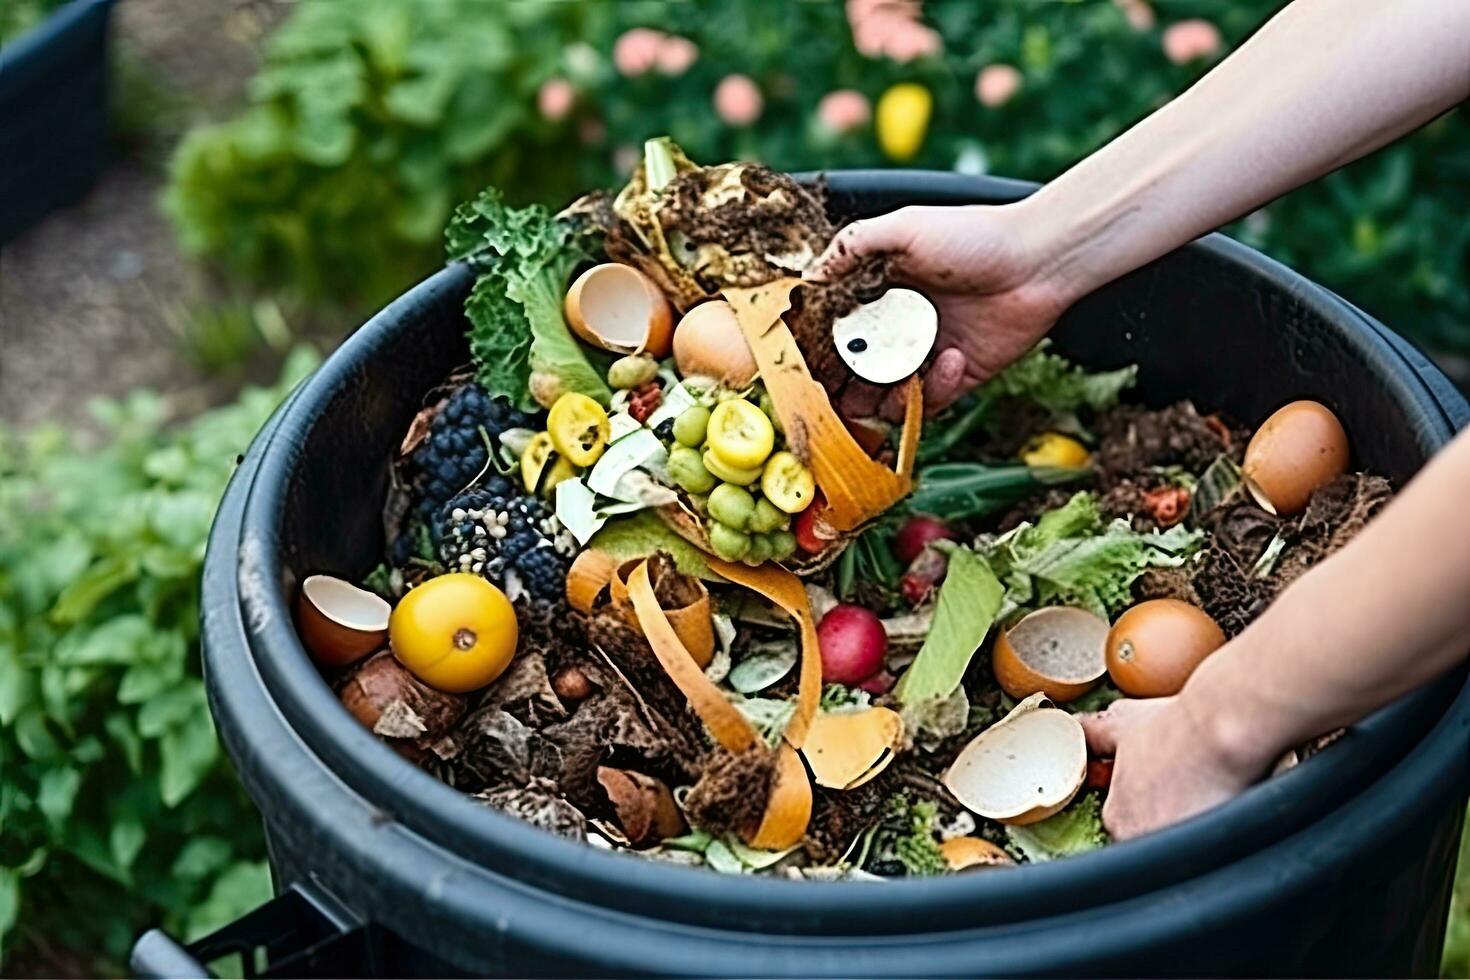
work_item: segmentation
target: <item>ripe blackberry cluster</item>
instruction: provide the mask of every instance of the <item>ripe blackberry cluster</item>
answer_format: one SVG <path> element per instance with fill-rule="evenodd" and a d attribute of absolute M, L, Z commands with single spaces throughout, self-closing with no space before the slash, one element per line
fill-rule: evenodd
<path fill-rule="evenodd" d="M 439 515 L 448 501 L 466 488 L 475 477 L 485 470 L 488 461 L 486 435 L 494 446 L 500 434 L 508 429 L 535 427 L 535 421 L 528 415 L 516 409 L 506 399 L 490 396 L 479 384 L 470 383 L 456 391 L 432 422 L 428 435 L 413 453 L 412 460 L 418 474 L 417 487 L 419 497 L 416 509 L 417 515 L 427 526 L 435 527 Z"/>
<path fill-rule="evenodd" d="M 448 501 L 439 515 L 438 527 L 440 559 L 449 570 L 477 573 L 502 588 L 513 601 L 523 595 L 542 600 L 556 600 L 564 594 L 566 573 L 576 552 L 576 542 L 540 500 L 514 493 L 504 479 L 496 478 L 487 486 L 466 491 Z"/>

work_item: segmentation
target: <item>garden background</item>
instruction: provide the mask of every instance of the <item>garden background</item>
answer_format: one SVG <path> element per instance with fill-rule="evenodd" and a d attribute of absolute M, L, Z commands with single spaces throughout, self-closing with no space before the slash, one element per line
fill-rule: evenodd
<path fill-rule="evenodd" d="M 1188 85 L 1279 6 L 1272 0 L 1004 0 L 896 2 L 546 3 L 524 0 L 120 0 L 114 16 L 112 146 L 103 179 L 83 202 L 53 215 L 0 250 L 0 969 L 9 974 L 119 973 L 134 935 L 155 923 L 193 938 L 270 895 L 259 824 L 217 747 L 197 668 L 198 571 L 211 514 L 236 458 L 282 394 L 369 312 L 443 261 L 439 234 L 453 204 L 492 182 L 517 201 L 563 202 L 587 186 L 614 184 L 635 162 L 643 138 L 669 133 L 698 161 L 751 156 L 786 170 L 904 165 L 1047 180 Z M 1404 141 L 1247 217 L 1228 230 L 1341 293 L 1427 349 L 1463 387 L 1470 380 L 1470 128 L 1463 108 Z M 1445 973 L 1470 974 L 1470 880 L 1452 918 Z M 61 0 L 8 0 L 0 10 L 0 43 L 12 43 Z"/>

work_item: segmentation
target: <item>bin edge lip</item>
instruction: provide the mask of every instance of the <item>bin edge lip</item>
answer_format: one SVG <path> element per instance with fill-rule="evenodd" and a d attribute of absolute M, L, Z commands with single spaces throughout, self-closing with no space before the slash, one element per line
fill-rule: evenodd
<path fill-rule="evenodd" d="M 360 756 L 367 768 L 399 767 L 394 813 L 408 828 L 443 847 L 452 827 L 485 828 L 486 847 L 503 855 L 533 851 L 546 874 L 568 883 L 561 893 L 575 900 L 613 883 L 653 895 L 689 902 L 708 884 L 707 872 L 601 853 L 579 842 L 566 841 L 481 806 L 406 763 L 340 711 L 341 717 L 315 718 L 316 727 L 326 729 L 327 749 L 338 758 Z M 985 905 L 1031 906 L 1019 892 L 1059 894 L 1088 888 L 1106 877 L 1119 878 L 1141 867 L 1166 863 L 1184 848 L 1198 849 L 1201 838 L 1224 843 L 1247 814 L 1275 810 L 1298 795 L 1298 783 L 1322 769 L 1318 762 L 1259 785 L 1223 806 L 1161 832 L 1062 862 L 1030 866 L 1007 876 L 957 876 L 933 880 L 893 881 L 907 904 L 938 909 L 985 897 Z M 261 660 L 260 646 L 277 651 L 261 674 L 277 699 L 284 684 L 301 697 L 300 682 L 313 680 L 320 690 L 306 700 L 324 708 L 336 704 L 295 637 L 282 588 L 278 546 L 283 480 L 273 485 L 254 483 L 245 506 L 241 544 L 266 565 L 249 569 L 257 588 L 249 593 L 275 610 L 242 600 L 245 622 L 253 624 L 252 655 Z M 328 380 L 373 350 L 376 336 L 392 327 L 401 304 L 410 305 L 432 290 L 458 288 L 472 273 L 458 265 L 440 270 L 390 304 L 345 342 L 301 391 L 302 397 L 280 421 L 316 415 L 343 379 Z M 885 183 L 909 196 L 933 198 L 942 190 L 971 199 L 1023 196 L 1030 188 L 1024 183 L 918 171 L 851 171 L 823 174 L 837 193 L 858 184 L 864 191 L 882 193 Z M 1302 295 L 1304 301 L 1337 300 L 1331 293 L 1253 250 L 1217 234 L 1185 247 L 1213 252 Z M 722 880 L 722 904 L 765 910 L 810 902 L 813 883 L 754 877 Z M 873 905 L 867 883 L 822 883 L 823 910 L 860 917 Z M 284 477 L 294 466 L 296 447 L 286 446 L 282 453 L 263 453 L 273 473 Z M 1442 695 L 1448 678 L 1408 696 L 1423 703 Z M 308 748 L 318 764 L 330 765 L 317 743 Z M 357 792 L 363 791 L 339 766 L 330 767 Z M 1452 427 L 1443 417 L 1439 434 L 1447 439 Z M 1379 763 L 1376 780 L 1397 762 Z M 263 534 L 243 531 L 243 527 L 269 529 Z M 1425 402 L 1433 395 L 1420 381 Z M 274 443 L 280 425 L 266 436 Z M 1384 712 L 1407 706 L 1400 700 Z"/>

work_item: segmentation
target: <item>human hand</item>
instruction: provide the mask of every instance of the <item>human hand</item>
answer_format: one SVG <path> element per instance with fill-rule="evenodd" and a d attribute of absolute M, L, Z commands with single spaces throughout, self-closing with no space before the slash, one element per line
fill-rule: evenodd
<path fill-rule="evenodd" d="M 1115 702 L 1101 713 L 1079 715 L 1092 754 L 1116 759 L 1103 813 L 1104 826 L 1115 840 L 1124 840 L 1157 830 L 1212 808 L 1240 793 L 1259 777 L 1270 761 L 1261 762 L 1254 750 L 1241 751 L 1223 744 L 1218 727 L 1197 716 L 1182 696 L 1142 700 L 1126 699 Z"/>
<path fill-rule="evenodd" d="M 1071 299 L 1040 272 L 1046 265 L 1044 253 L 1027 232 L 1023 204 L 996 206 L 908 207 L 846 226 L 806 274 L 806 279 L 825 280 L 845 274 L 867 255 L 888 254 L 894 279 L 918 289 L 933 301 L 939 314 L 939 333 L 934 356 L 925 373 L 925 401 L 928 411 L 940 410 L 1026 352 L 1052 327 Z M 843 394 L 843 409 L 851 416 L 873 415 L 886 390 L 868 385 L 855 385 Z M 895 404 L 885 404 L 883 414 L 892 416 Z"/>

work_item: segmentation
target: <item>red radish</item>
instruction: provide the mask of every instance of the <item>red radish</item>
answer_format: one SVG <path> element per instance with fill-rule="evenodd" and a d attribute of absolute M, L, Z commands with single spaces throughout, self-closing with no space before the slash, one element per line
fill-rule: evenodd
<path fill-rule="evenodd" d="M 936 549 L 926 546 L 910 564 L 900 583 L 900 592 L 904 599 L 912 605 L 919 605 L 930 595 L 943 579 L 947 571 L 947 557 Z"/>
<path fill-rule="evenodd" d="M 818 636 L 824 682 L 858 684 L 871 678 L 882 669 L 887 649 L 887 636 L 881 620 L 873 611 L 855 604 L 842 603 L 829 610 L 818 625 Z"/>
<path fill-rule="evenodd" d="M 895 541 L 895 552 L 900 562 L 907 566 L 911 564 L 930 543 L 939 540 L 955 540 L 955 534 L 944 521 L 930 515 L 918 514 L 909 518 L 898 532 Z"/>
<path fill-rule="evenodd" d="M 856 686 L 874 696 L 881 696 L 891 690 L 897 680 L 896 676 L 884 668 Z"/>
<path fill-rule="evenodd" d="M 817 554 L 825 550 L 831 540 L 819 533 L 817 527 L 820 514 L 825 508 L 825 500 L 819 492 L 811 504 L 794 519 L 792 529 L 798 545 L 804 551 L 810 554 Z"/>
<path fill-rule="evenodd" d="M 1114 764 L 1114 759 L 1088 759 L 1084 784 L 1084 788 L 1106 790 L 1110 786 Z"/>

